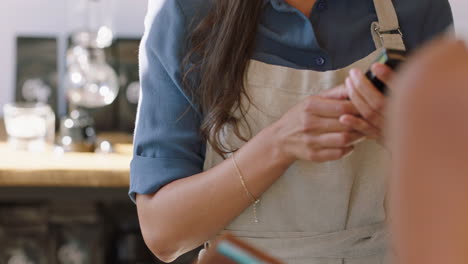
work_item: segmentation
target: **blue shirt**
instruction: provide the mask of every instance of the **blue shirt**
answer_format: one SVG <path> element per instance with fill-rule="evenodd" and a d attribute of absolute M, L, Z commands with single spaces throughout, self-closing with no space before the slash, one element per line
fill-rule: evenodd
<path fill-rule="evenodd" d="M 150 7 L 146 20 L 146 32 L 143 38 L 140 51 L 140 66 L 142 91 L 137 120 L 134 142 L 134 155 L 131 165 L 130 198 L 134 199 L 136 194 L 152 194 L 170 182 L 199 173 L 203 170 L 205 151 L 205 142 L 200 138 L 199 130 L 202 117 L 190 99 L 183 91 L 181 80 L 181 62 L 184 57 L 187 37 L 194 26 L 208 13 L 210 0 L 165 0 L 161 9 L 157 12 Z M 351 1 L 347 0 L 318 0 L 309 18 L 282 0 L 261 0 L 265 2 L 257 37 L 255 51 L 252 58 L 266 63 L 300 69 L 309 69 L 317 71 L 324 71 L 342 68 L 368 55 L 376 49 L 370 31 L 371 22 L 378 20 L 372 0 Z M 413 50 L 447 28 L 452 22 L 452 15 L 448 0 L 393 0 L 408 51 Z"/>

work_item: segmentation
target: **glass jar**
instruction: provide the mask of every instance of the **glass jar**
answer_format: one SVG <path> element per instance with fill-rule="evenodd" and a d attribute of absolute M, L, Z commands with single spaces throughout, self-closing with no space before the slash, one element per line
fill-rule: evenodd
<path fill-rule="evenodd" d="M 42 103 L 12 103 L 4 105 L 4 119 L 6 130 L 8 137 L 8 145 L 17 150 L 32 151 L 43 151 L 47 149 L 47 147 L 53 145 L 55 140 L 55 115 L 50 106 Z"/>

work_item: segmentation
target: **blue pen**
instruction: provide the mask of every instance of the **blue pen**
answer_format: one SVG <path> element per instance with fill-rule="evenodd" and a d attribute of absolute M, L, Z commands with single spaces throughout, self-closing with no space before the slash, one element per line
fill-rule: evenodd
<path fill-rule="evenodd" d="M 224 256 L 240 264 L 265 264 L 265 263 L 249 253 L 235 245 L 229 242 L 225 241 L 219 243 L 217 249 L 218 252 Z"/>

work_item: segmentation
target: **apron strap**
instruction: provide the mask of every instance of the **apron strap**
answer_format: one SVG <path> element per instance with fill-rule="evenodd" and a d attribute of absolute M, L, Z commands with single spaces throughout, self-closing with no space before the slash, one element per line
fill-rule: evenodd
<path fill-rule="evenodd" d="M 374 4 L 378 19 L 378 22 L 373 22 L 371 26 L 371 30 L 373 38 L 377 48 L 385 47 L 386 48 L 402 50 L 406 50 L 406 48 L 403 39 L 403 35 L 400 29 L 398 17 L 394 6 L 392 0 L 374 0 Z"/>

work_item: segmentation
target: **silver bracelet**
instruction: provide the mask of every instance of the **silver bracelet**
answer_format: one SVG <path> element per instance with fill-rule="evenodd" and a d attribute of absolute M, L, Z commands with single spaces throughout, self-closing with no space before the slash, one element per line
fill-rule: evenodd
<path fill-rule="evenodd" d="M 254 221 L 255 223 L 259 223 L 259 220 L 257 216 L 257 206 L 260 201 L 260 200 L 255 198 L 255 196 L 251 193 L 247 187 L 243 176 L 240 170 L 236 160 L 235 157 L 235 153 L 233 153 L 232 156 L 232 160 L 235 168 L 240 179 L 242 185 L 248 197 L 252 200 L 253 204 L 253 211 Z"/>

